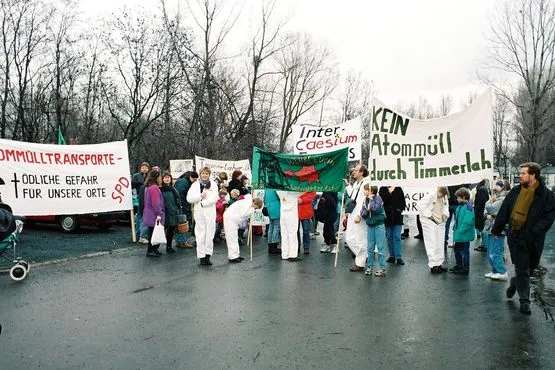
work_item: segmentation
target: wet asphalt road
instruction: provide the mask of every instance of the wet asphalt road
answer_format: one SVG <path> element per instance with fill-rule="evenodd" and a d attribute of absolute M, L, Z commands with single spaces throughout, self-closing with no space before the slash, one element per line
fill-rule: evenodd
<path fill-rule="evenodd" d="M 333 267 L 333 255 L 318 253 L 322 239 L 313 240 L 312 253 L 301 262 L 288 262 L 266 252 L 263 237 L 256 238 L 253 260 L 237 264 L 228 263 L 224 244 L 217 245 L 212 267 L 199 267 L 193 250 L 180 250 L 174 255 L 148 260 L 140 247 L 104 256 L 33 268 L 28 279 L 22 283 L 12 283 L 7 275 L 0 275 L 0 321 L 4 327 L 0 339 L 0 369 L 275 369 L 281 368 L 300 369 L 437 368 L 454 369 L 487 368 L 555 368 L 555 323 L 553 319 L 555 276 L 555 230 L 551 229 L 541 263 L 549 269 L 535 284 L 531 316 L 520 315 L 517 296 L 509 301 L 505 297 L 506 283 L 487 280 L 482 276 L 487 270 L 486 255 L 472 251 L 471 274 L 468 279 L 446 274 L 430 275 L 422 242 L 412 239 L 404 242 L 405 266 L 391 265 L 385 278 L 349 272 L 348 267 L 353 261 L 342 247 L 337 269 Z M 449 249 L 448 262 L 454 260 Z M 249 256 L 242 246 L 242 256 Z"/>

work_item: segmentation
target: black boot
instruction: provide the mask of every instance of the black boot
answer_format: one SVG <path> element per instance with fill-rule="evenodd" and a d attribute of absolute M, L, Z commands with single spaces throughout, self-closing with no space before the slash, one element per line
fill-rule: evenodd
<path fill-rule="evenodd" d="M 159 255 L 152 246 L 149 246 L 147 250 L 146 256 L 149 257 L 159 257 Z"/>
<path fill-rule="evenodd" d="M 207 257 L 204 257 L 200 258 L 200 265 L 207 265 L 206 258 Z"/>
<path fill-rule="evenodd" d="M 211 261 L 210 260 L 210 255 L 206 255 L 205 257 L 206 265 L 212 265 Z"/>

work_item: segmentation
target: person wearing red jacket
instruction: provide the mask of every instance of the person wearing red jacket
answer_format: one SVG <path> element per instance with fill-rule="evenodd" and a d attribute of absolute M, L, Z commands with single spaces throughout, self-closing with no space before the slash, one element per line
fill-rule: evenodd
<path fill-rule="evenodd" d="M 316 192 L 304 192 L 298 199 L 298 205 L 299 229 L 302 224 L 303 233 L 302 242 L 304 254 L 310 254 L 310 232 L 312 229 L 312 219 L 314 216 L 314 209 L 312 203 L 316 196 Z M 300 239 L 299 244 L 300 246 Z"/>

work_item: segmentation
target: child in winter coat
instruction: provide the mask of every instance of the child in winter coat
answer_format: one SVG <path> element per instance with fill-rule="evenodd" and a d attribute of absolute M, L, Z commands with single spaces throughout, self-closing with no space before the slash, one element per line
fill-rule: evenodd
<path fill-rule="evenodd" d="M 364 185 L 364 193 L 366 197 L 360 215 L 355 217 L 355 223 L 360 222 L 360 219 L 364 219 L 368 227 L 367 247 L 368 253 L 367 267 L 365 273 L 367 275 L 372 275 L 372 269 L 374 265 L 375 249 L 378 248 L 378 259 L 379 269 L 373 274 L 376 276 L 385 276 L 386 271 L 385 252 L 385 213 L 382 199 L 378 193 L 378 186 L 371 186 L 368 183 Z"/>
<path fill-rule="evenodd" d="M 470 195 L 470 191 L 464 187 L 457 190 L 455 194 L 459 205 L 455 212 L 455 221 L 453 235 L 456 265 L 448 270 L 453 273 L 467 276 L 469 273 L 469 254 L 470 242 L 474 240 L 475 236 L 475 229 L 474 211 L 473 206 L 469 203 Z"/>
<path fill-rule="evenodd" d="M 223 219 L 224 212 L 228 206 L 228 202 L 227 197 L 228 193 L 225 189 L 219 190 L 219 198 L 216 204 L 216 230 L 214 238 L 214 241 L 222 240 L 221 233 L 223 229 L 224 217 Z"/>

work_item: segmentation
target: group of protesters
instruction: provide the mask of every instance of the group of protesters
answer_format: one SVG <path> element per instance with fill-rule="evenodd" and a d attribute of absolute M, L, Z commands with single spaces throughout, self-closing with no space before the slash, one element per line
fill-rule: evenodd
<path fill-rule="evenodd" d="M 310 254 L 310 244 L 319 222 L 323 223 L 323 240 L 322 253 L 338 253 L 338 237 L 345 233 L 345 244 L 353 254 L 354 262 L 349 271 L 382 277 L 386 275 L 386 263 L 404 266 L 401 240 L 408 235 L 407 221 L 403 214 L 406 208 L 405 195 L 400 186 L 374 186 L 370 184 L 367 168 L 361 164 L 356 165 L 345 180 L 345 192 L 296 192 L 265 189 L 263 199 L 251 197 L 247 178 L 238 170 L 234 171 L 230 182 L 223 171 L 212 181 L 210 168 L 204 166 L 199 173 L 187 171 L 174 182 L 170 172 L 150 167 L 145 161 L 131 180 L 137 201 L 137 235 L 140 241 L 148 244 L 147 257 L 159 257 L 158 245 L 151 245 L 150 240 L 156 222 L 162 222 L 166 232 L 166 250 L 168 254 L 176 252 L 172 247 L 174 236 L 177 246 L 189 248 L 196 244 L 197 257 L 202 265 L 211 265 L 214 241 L 225 237 L 230 263 L 241 262 L 240 247 L 248 222 L 255 209 L 261 209 L 269 221 L 266 230 L 269 254 L 280 254 L 283 260 L 300 262 L 299 252 Z M 521 164 L 521 183 L 512 189 L 509 180 L 496 179 L 492 187 L 486 178 L 471 189 L 469 185 L 441 186 L 419 202 L 417 219 L 419 234 L 415 237 L 423 239 L 431 274 L 440 274 L 448 271 L 456 275 L 468 276 L 470 271 L 470 244 L 477 238 L 476 251 L 486 252 L 491 271 L 484 274 L 487 279 L 509 281 L 504 255 L 506 238 L 516 276 L 512 278 L 506 294 L 510 298 L 518 291 L 521 302 L 521 312 L 529 314 L 529 287 L 530 271 L 538 266 L 545 234 L 555 220 L 555 203 L 553 195 L 540 177 L 540 165 L 533 162 Z M 179 214 L 185 215 L 194 235 L 194 242 L 174 233 Z M 450 268 L 444 266 L 447 247 L 453 248 L 456 263 Z"/>

